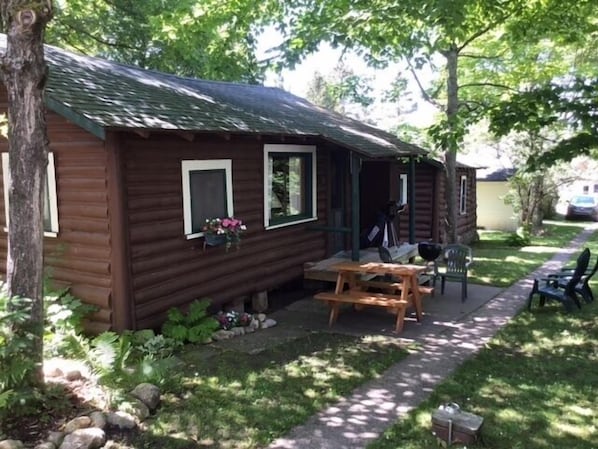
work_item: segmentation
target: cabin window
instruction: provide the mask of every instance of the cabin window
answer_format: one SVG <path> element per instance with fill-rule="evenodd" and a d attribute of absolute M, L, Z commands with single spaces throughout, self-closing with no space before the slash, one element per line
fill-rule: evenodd
<path fill-rule="evenodd" d="M 316 220 L 316 146 L 292 145 L 264 145 L 264 165 L 265 169 L 264 190 L 264 221 L 266 229 L 270 229 L 310 221 Z"/>
<path fill-rule="evenodd" d="M 56 237 L 59 231 L 57 197 L 55 170 L 54 156 L 51 151 L 48 155 L 48 161 L 46 177 L 46 182 L 44 186 L 43 197 L 43 221 L 44 235 L 48 237 Z M 9 219 L 9 194 L 10 182 L 9 157 L 9 153 L 3 152 L 2 157 L 3 183 L 5 207 L 6 226 L 8 229 Z"/>
<path fill-rule="evenodd" d="M 399 204 L 406 204 L 408 201 L 407 191 L 408 187 L 407 178 L 408 180 L 407 174 L 400 174 L 399 177 L 399 187 L 398 200 Z"/>
<path fill-rule="evenodd" d="M 463 175 L 462 175 L 460 179 L 460 183 L 459 204 L 459 213 L 462 214 L 466 214 L 467 210 L 466 204 L 467 202 L 467 176 Z"/>
<path fill-rule="evenodd" d="M 588 185 L 584 185 L 582 189 L 583 189 L 583 193 L 586 194 L 590 193 L 589 192 L 589 187 Z"/>
<path fill-rule="evenodd" d="M 233 216 L 232 161 L 228 160 L 190 160 L 182 161 L 182 182 L 183 196 L 184 230 L 187 239 L 203 236 L 202 227 L 207 219 L 228 217 Z"/>

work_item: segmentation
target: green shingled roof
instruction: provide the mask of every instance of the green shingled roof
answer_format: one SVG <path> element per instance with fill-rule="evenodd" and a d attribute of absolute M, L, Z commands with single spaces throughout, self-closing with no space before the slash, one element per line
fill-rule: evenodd
<path fill-rule="evenodd" d="M 48 107 L 58 113 L 64 115 L 86 129 L 103 138 L 107 129 L 169 130 L 255 134 L 317 136 L 372 158 L 414 155 L 425 155 L 426 151 L 414 145 L 403 142 L 391 134 L 353 119 L 320 108 L 303 99 L 278 88 L 191 79 L 119 64 L 105 60 L 76 54 L 51 46 L 46 46 L 45 55 L 51 72 L 45 92 Z M 0 35 L 0 50 L 6 47 L 5 35 Z"/>

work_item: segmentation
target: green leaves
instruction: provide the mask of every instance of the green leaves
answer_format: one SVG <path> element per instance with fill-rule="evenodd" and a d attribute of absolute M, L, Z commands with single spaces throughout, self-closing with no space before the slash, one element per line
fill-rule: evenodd
<path fill-rule="evenodd" d="M 490 113 L 491 124 L 489 129 L 498 135 L 505 135 L 512 131 L 538 133 L 557 124 L 567 127 L 577 134 L 563 138 L 545 152 L 535 153 L 530 154 L 529 164 L 532 169 L 536 169 L 542 166 L 551 165 L 559 161 L 570 161 L 573 157 L 583 154 L 590 154 L 594 148 L 598 148 L 598 125 L 595 118 L 598 113 L 598 78 L 585 79 L 581 78 L 562 80 L 537 86 L 519 94 L 512 95 L 508 100 L 498 103 Z"/>
<path fill-rule="evenodd" d="M 182 344 L 187 342 L 196 343 L 204 342 L 210 338 L 212 333 L 220 326 L 214 318 L 207 316 L 207 308 L 209 307 L 210 301 L 206 299 L 196 300 L 190 305 L 186 314 L 177 308 L 172 308 L 167 312 L 168 320 L 162 325 L 162 332 L 165 337 L 170 338 Z"/>
<path fill-rule="evenodd" d="M 47 42 L 89 54 L 103 56 L 120 62 L 182 75 L 209 79 L 257 82 L 263 78 L 264 69 L 255 58 L 256 36 L 261 28 L 275 12 L 275 3 L 267 1 L 259 4 L 245 0 L 183 0 L 166 4 L 163 0 L 146 0 L 142 2 L 127 0 L 71 0 L 57 4 L 56 19 L 48 29 Z"/>

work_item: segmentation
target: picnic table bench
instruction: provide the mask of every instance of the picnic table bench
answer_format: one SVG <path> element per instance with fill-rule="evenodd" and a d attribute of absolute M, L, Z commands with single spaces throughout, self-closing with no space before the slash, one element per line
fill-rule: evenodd
<path fill-rule="evenodd" d="M 432 293 L 432 288 L 418 285 L 417 278 L 418 274 L 425 271 L 426 267 L 415 265 L 402 265 L 386 263 L 372 263 L 344 262 L 331 267 L 338 272 L 335 292 L 323 292 L 313 295 L 315 299 L 326 301 L 330 307 L 329 326 L 333 325 L 337 320 L 341 303 L 352 303 L 357 311 L 367 306 L 373 306 L 386 308 L 388 312 L 396 315 L 395 332 L 400 333 L 403 328 L 405 314 L 408 307 L 414 306 L 418 322 L 422 319 L 422 312 L 421 295 Z M 389 274 L 402 280 L 399 282 L 389 282 L 366 279 L 362 280 L 360 276 L 366 274 L 384 275 Z M 366 291 L 370 288 L 375 288 L 383 291 L 377 292 Z M 347 283 L 348 289 L 344 290 Z"/>

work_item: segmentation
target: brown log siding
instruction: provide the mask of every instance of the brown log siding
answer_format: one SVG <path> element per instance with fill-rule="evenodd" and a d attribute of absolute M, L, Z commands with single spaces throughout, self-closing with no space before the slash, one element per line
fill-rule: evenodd
<path fill-rule="evenodd" d="M 297 225 L 266 231 L 263 222 L 263 140 L 235 138 L 229 139 L 200 137 L 191 142 L 173 136 L 152 134 L 151 139 L 145 139 L 128 133 L 122 140 L 130 246 L 132 299 L 135 307 L 136 326 L 140 328 L 153 327 L 161 323 L 168 309 L 175 306 L 183 307 L 196 298 L 209 297 L 216 309 L 233 299 L 277 287 L 282 283 L 301 276 L 303 263 L 325 257 L 326 235 L 321 232 L 308 231 L 306 224 Z M 243 238 L 240 251 L 232 248 L 228 253 L 221 247 L 203 249 L 203 238 L 187 240 L 184 235 L 181 160 L 206 160 L 210 159 L 232 159 L 234 214 L 247 224 L 248 229 Z M 327 153 L 318 150 L 318 200 L 317 209 L 320 222 L 325 222 L 327 198 Z"/>
<path fill-rule="evenodd" d="M 93 318 L 95 324 L 89 328 L 95 331 L 107 329 L 111 326 L 111 278 L 110 255 L 110 232 L 108 218 L 108 204 L 106 192 L 106 154 L 103 142 L 60 116 L 50 112 L 47 116 L 50 150 L 54 153 L 56 173 L 58 204 L 59 232 L 56 238 L 48 237 L 44 239 L 44 255 L 46 275 L 57 287 L 69 286 L 72 294 L 100 308 Z M 0 194 L 0 270 L 6 274 L 7 234 L 2 229 L 6 228 L 4 209 L 4 195 L 3 190 Z M 0 111 L 6 111 L 6 95 L 2 93 L 0 99 Z M 0 152 L 8 152 L 7 142 L 3 137 L 0 141 Z M 0 190 L 4 185 L 0 180 Z"/>
<path fill-rule="evenodd" d="M 457 233 L 460 242 L 467 244 L 471 243 L 477 239 L 477 216 L 476 212 L 477 204 L 477 199 L 475 169 L 461 166 L 457 167 L 456 178 L 455 201 L 458 208 L 459 202 L 461 175 L 467 175 L 467 197 L 466 210 L 465 214 L 457 214 Z M 446 242 L 445 230 L 445 221 L 447 213 L 445 195 L 445 186 L 446 178 L 440 169 L 438 175 L 439 187 L 438 192 L 440 205 L 438 221 L 441 242 Z"/>

